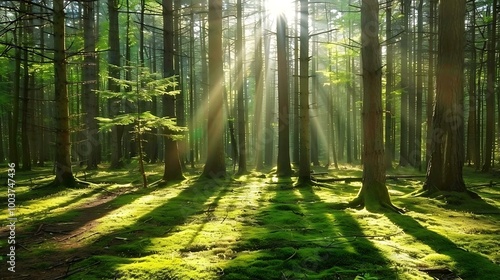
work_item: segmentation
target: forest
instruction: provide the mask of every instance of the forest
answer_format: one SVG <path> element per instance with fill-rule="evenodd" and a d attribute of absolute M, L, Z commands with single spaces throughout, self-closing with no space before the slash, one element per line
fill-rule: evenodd
<path fill-rule="evenodd" d="M 494 279 L 500 275 L 500 56 L 499 0 L 50 0 L 0 0 L 0 176 L 1 180 L 0 279 L 356 279 Z"/>

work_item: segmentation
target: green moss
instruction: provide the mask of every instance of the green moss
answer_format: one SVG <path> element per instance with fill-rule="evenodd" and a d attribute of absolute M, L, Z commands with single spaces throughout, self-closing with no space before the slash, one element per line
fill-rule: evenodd
<path fill-rule="evenodd" d="M 492 279 L 492 275 L 499 275 L 499 242 L 498 189 L 487 187 L 476 189 L 484 200 L 471 200 L 461 195 L 447 194 L 435 198 L 417 197 L 408 195 L 422 186 L 419 178 L 388 180 L 394 203 L 409 210 L 405 215 L 386 213 L 372 213 L 365 210 L 336 210 L 331 206 L 357 194 L 360 182 L 340 183 L 327 188 L 319 187 L 291 188 L 291 182 L 279 181 L 252 175 L 220 181 L 202 180 L 190 177 L 185 181 L 159 188 L 140 189 L 133 186 L 136 179 L 135 165 L 118 172 L 100 171 L 87 174 L 89 181 L 107 183 L 80 189 L 30 189 L 28 184 L 44 182 L 43 174 L 50 174 L 50 169 L 41 169 L 37 180 L 29 180 L 29 174 L 19 174 L 19 242 L 31 250 L 19 252 L 33 273 L 42 270 L 50 272 L 53 265 L 77 255 L 84 258 L 69 267 L 77 272 L 68 279 L 331 279 L 335 277 L 342 279 L 432 279 L 419 269 L 438 266 L 448 268 L 464 279 Z M 361 169 L 342 165 L 340 171 L 332 171 L 332 176 L 343 177 L 361 176 Z M 466 169 L 467 181 L 477 184 L 494 180 L 484 174 L 477 174 Z M 146 165 L 151 178 L 161 177 L 162 165 Z M 394 174 L 422 174 L 410 169 L 394 169 Z M 0 212 L 0 218 L 6 218 L 6 212 Z"/>

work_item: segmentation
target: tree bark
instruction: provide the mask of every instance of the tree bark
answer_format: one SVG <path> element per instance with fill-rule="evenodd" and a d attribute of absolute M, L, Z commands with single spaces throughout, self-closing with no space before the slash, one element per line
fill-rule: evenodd
<path fill-rule="evenodd" d="M 175 74 L 174 65 L 174 34 L 173 7 L 172 0 L 163 0 L 162 4 L 163 6 L 163 26 L 164 34 L 163 38 L 164 54 L 163 53 L 164 61 L 163 65 L 164 69 L 164 77 L 170 77 Z M 167 136 L 164 140 L 164 172 L 162 180 L 166 182 L 173 180 L 180 180 L 184 179 L 178 148 L 178 143 L 171 137 Z M 164 116 L 171 118 L 175 118 L 175 97 L 171 95 L 163 95 Z M 165 128 L 165 134 L 169 135 L 173 134 L 173 132 Z"/>
<path fill-rule="evenodd" d="M 75 184 L 75 179 L 72 172 L 70 156 L 70 142 L 69 119 L 69 102 L 67 88 L 66 66 L 65 27 L 65 14 L 64 9 L 65 5 L 63 0 L 53 0 L 54 51 L 54 72 L 55 86 L 54 90 L 55 108 L 55 124 L 56 128 L 55 149 L 55 170 L 56 176 L 54 184 L 64 186 L 71 186 Z"/>
<path fill-rule="evenodd" d="M 463 98 L 463 76 L 465 33 L 465 0 L 442 0 L 439 7 L 438 30 L 438 54 L 436 83 L 437 83 L 436 101 L 434 105 L 433 120 L 433 144 L 430 162 L 427 171 L 427 175 L 423 190 L 430 193 L 437 191 L 467 191 L 463 180 L 462 171 L 464 159 L 464 141 Z"/>
<path fill-rule="evenodd" d="M 298 184 L 309 183 L 311 179 L 310 141 L 309 110 L 309 38 L 308 23 L 309 19 L 308 0 L 300 0 L 300 9 L 301 13 L 300 24 L 300 94 L 299 98 L 300 106 L 300 121 L 299 128 L 300 141 L 299 148 L 300 146 Z"/>
<path fill-rule="evenodd" d="M 382 83 L 381 50 L 378 37 L 379 31 L 378 23 L 379 7 L 378 0 L 363 0 L 361 8 L 361 40 L 362 46 L 361 51 L 363 70 L 362 74 L 363 78 L 363 182 L 358 195 L 350 204 L 350 206 L 363 206 L 368 210 L 377 210 L 381 207 L 387 207 L 399 211 L 401 211 L 391 204 L 388 190 L 385 184 L 385 173 L 383 131 L 382 90 Z"/>
<path fill-rule="evenodd" d="M 96 170 L 99 162 L 100 140 L 99 142 L 98 125 L 96 118 L 99 112 L 98 101 L 96 91 L 98 83 L 97 75 L 98 71 L 97 67 L 96 46 L 95 13 L 95 2 L 93 1 L 82 3 L 83 6 L 84 60 L 82 73 L 83 86 L 82 84 L 83 104 L 83 110 L 85 114 L 85 133 L 86 139 L 84 152 L 86 152 L 87 160 L 87 170 Z"/>
<path fill-rule="evenodd" d="M 393 116 L 392 100 L 393 96 L 392 92 L 393 90 L 393 61 L 392 30 L 392 12 L 391 3 L 389 3 L 386 12 L 386 32 L 387 48 L 386 65 L 387 63 L 386 72 L 386 91 L 385 114 L 385 163 L 386 169 L 392 169 L 392 163 L 393 157 L 392 153 L 393 137 L 392 138 L 393 122 L 392 124 Z"/>
<path fill-rule="evenodd" d="M 435 13 L 437 2 L 437 0 L 430 0 L 429 7 L 430 5 L 429 18 L 429 49 L 428 53 L 429 59 L 429 63 L 427 91 L 426 118 L 427 127 L 426 144 L 426 165 L 427 167 L 430 161 L 430 156 L 432 149 L 433 132 L 432 121 L 432 117 L 434 94 L 434 87 L 435 89 L 434 80 L 435 67 L 434 58 L 435 56 L 434 51 L 435 39 L 434 41 L 435 33 Z"/>
<path fill-rule="evenodd" d="M 222 0 L 209 0 L 209 9 L 208 18 L 209 26 L 208 30 L 209 44 L 208 66 L 209 78 L 208 129 L 208 146 L 207 157 L 202 176 L 212 178 L 226 177 L 225 156 L 223 138 L 223 125 L 224 121 L 223 112 L 223 97 L 224 93 L 223 82 L 224 78 L 223 71 L 222 27 Z"/>
<path fill-rule="evenodd" d="M 236 50 L 237 78 L 236 82 L 237 98 L 237 116 L 238 146 L 239 150 L 238 165 L 238 170 L 237 174 L 239 175 L 247 173 L 247 168 L 246 163 L 247 159 L 246 150 L 246 129 L 245 114 L 246 110 L 245 106 L 244 89 L 244 75 L 243 64 L 244 54 L 243 45 L 242 0 L 237 0 L 237 31 Z"/>
<path fill-rule="evenodd" d="M 29 139 L 30 132 L 28 126 L 28 117 L 33 113 L 28 110 L 30 106 L 30 90 L 30 81 L 34 78 L 32 73 L 30 73 L 30 69 L 28 48 L 30 44 L 30 36 L 32 37 L 31 27 L 32 23 L 31 14 L 31 5 L 30 1 L 21 2 L 21 11 L 29 17 L 23 20 L 23 42 L 22 44 L 25 48 L 23 52 L 23 71 L 22 78 L 23 84 L 22 88 L 21 113 L 22 111 L 21 120 L 21 136 L 22 158 L 22 170 L 29 171 L 31 170 L 31 153 Z"/>
<path fill-rule="evenodd" d="M 277 48 L 278 70 L 278 148 L 277 171 L 277 176 L 282 177 L 289 177 L 292 173 L 290 161 L 289 113 L 289 90 L 287 50 L 287 42 L 286 38 L 287 30 L 287 25 L 285 15 L 279 14 L 277 20 Z"/>
<path fill-rule="evenodd" d="M 120 85 L 112 79 L 120 79 L 120 52 L 119 29 L 119 20 L 118 16 L 119 12 L 119 5 L 118 0 L 108 0 L 109 26 L 109 33 L 108 42 L 109 46 L 108 63 L 108 74 L 110 78 L 108 81 L 108 89 L 113 92 L 120 92 Z M 111 159 L 110 168 L 115 169 L 123 167 L 122 150 L 122 139 L 124 127 L 122 126 L 116 126 L 112 128 L 110 146 L 111 144 Z M 120 108 L 120 99 L 113 98 L 108 101 L 108 110 L 111 118 L 119 114 Z"/>
<path fill-rule="evenodd" d="M 403 24 L 404 32 L 401 38 L 401 109 L 400 140 L 400 159 L 399 166 L 408 166 L 409 153 L 408 138 L 409 121 L 408 112 L 409 106 L 408 83 L 409 85 L 408 56 L 409 36 L 408 32 L 409 28 L 409 17 L 411 2 L 411 0 L 401 0 L 403 9 Z"/>
<path fill-rule="evenodd" d="M 486 102 L 486 127 L 484 159 L 484 163 L 482 167 L 482 172 L 489 172 L 491 168 L 493 159 L 495 124 L 495 81 L 496 77 L 495 60 L 496 55 L 495 51 L 496 45 L 496 30 L 497 8 L 496 10 L 497 0 L 493 0 L 493 19 L 490 26 L 488 27 L 489 35 L 487 57 L 487 86 L 485 102 Z"/>
<path fill-rule="evenodd" d="M 470 17 L 471 23 L 470 32 L 471 40 L 469 70 L 469 81 L 468 85 L 469 99 L 469 108 L 467 130 L 467 160 L 469 165 L 473 164 L 476 170 L 480 168 L 480 146 L 477 116 L 478 111 L 477 106 L 476 77 L 477 65 L 476 60 L 477 54 L 475 46 L 476 34 L 476 9 L 475 2 L 472 0 L 472 13 Z"/>
<path fill-rule="evenodd" d="M 255 43 L 255 87 L 255 100 L 254 123 L 255 162 L 255 166 L 256 170 L 261 170 L 263 167 L 262 148 L 263 144 L 262 137 L 263 139 L 262 123 L 264 92 L 264 63 L 262 55 L 262 51 L 263 47 L 262 39 L 257 39 Z M 256 25 L 255 29 L 256 38 L 262 38 L 263 33 L 262 30 L 262 3 L 263 2 L 259 1 L 259 12 L 258 21 Z"/>

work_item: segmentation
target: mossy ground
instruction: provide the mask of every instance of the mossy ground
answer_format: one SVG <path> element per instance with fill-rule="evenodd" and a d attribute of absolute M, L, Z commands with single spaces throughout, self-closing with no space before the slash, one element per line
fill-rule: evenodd
<path fill-rule="evenodd" d="M 187 180 L 162 186 L 142 189 L 135 167 L 119 171 L 78 172 L 79 178 L 94 183 L 84 188 L 70 189 L 38 187 L 51 181 L 50 170 L 41 168 L 28 173 L 16 173 L 16 204 L 16 274 L 8 272 L 5 259 L 7 252 L 7 208 L 6 191 L 2 202 L 0 239 L 1 255 L 0 275 L 2 279 L 146 279 L 431 279 L 454 279 L 449 277 L 460 277 L 464 279 L 493 279 L 500 274 L 500 186 L 484 186 L 472 189 L 484 199 L 472 200 L 460 195 L 442 194 L 437 198 L 417 197 L 410 195 L 421 188 L 423 178 L 406 178 L 387 181 L 393 203 L 408 210 L 404 215 L 393 213 L 371 213 L 364 210 L 337 210 L 335 205 L 353 198 L 361 186 L 360 182 L 337 182 L 328 186 L 293 188 L 294 181 L 278 179 L 269 174 L 253 173 L 241 177 L 222 180 L 198 179 L 197 171 L 186 171 Z M 480 184 L 500 180 L 495 174 L 481 174 L 465 168 L 465 178 L 468 184 Z M 343 166 L 340 171 L 328 170 L 329 176 L 342 177 L 362 176 L 360 168 Z M 161 179 L 162 165 L 148 165 L 149 181 Z M 395 169 L 392 174 L 423 175 L 410 169 Z"/>

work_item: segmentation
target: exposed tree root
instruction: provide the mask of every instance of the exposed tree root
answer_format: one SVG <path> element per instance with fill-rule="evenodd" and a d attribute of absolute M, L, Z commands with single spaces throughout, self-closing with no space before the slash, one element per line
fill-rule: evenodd
<path fill-rule="evenodd" d="M 396 213 L 401 214 L 403 214 L 407 211 L 394 205 L 390 202 L 381 201 L 375 205 L 374 206 L 372 202 L 368 208 L 365 202 L 365 198 L 361 195 L 355 198 L 351 201 L 347 203 L 343 204 L 346 207 L 340 209 L 350 208 L 357 209 L 361 209 L 366 208 L 368 211 L 373 212 L 384 212 L 384 210 L 389 210 Z M 342 206 L 342 204 L 337 205 Z"/>

